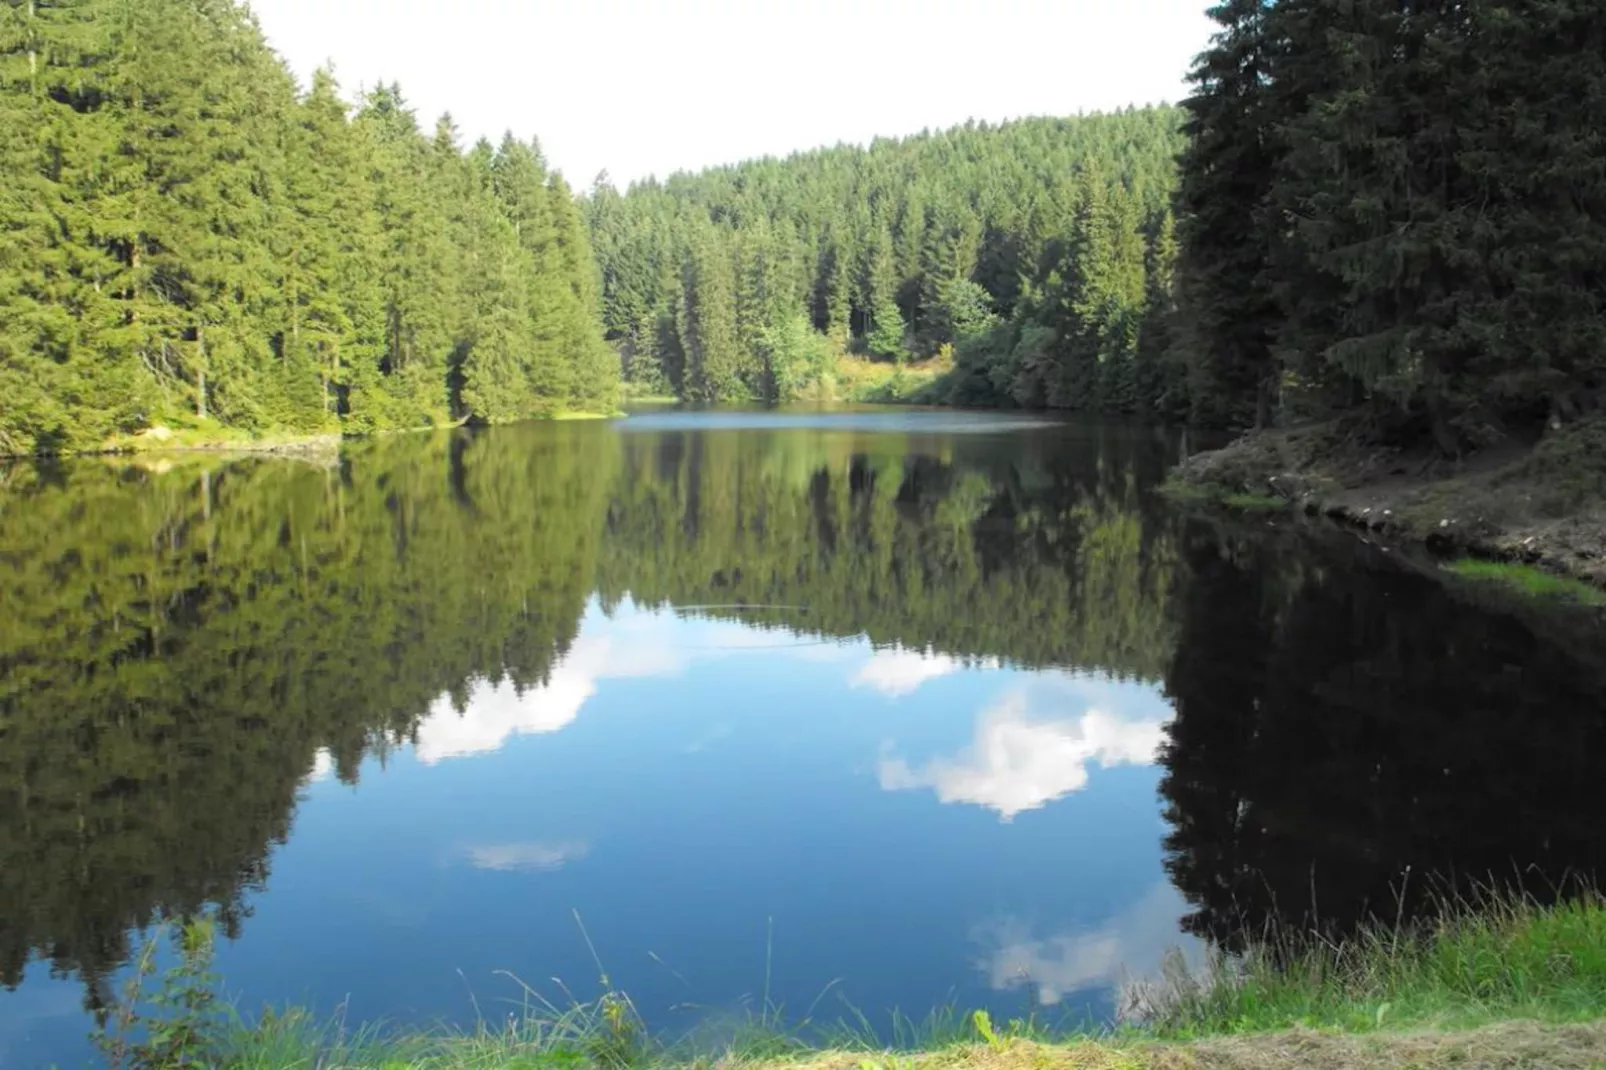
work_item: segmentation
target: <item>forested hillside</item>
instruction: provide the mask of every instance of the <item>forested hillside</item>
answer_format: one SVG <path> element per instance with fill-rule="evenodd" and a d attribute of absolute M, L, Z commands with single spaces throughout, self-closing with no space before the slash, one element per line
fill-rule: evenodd
<path fill-rule="evenodd" d="M 301 91 L 237 0 L 30 0 L 0 8 L 0 453 L 88 449 L 156 425 L 212 431 L 369 431 L 611 408 L 621 360 L 630 388 L 704 403 L 832 395 L 841 354 L 941 369 L 922 401 L 1126 412 L 1237 427 L 1358 414 L 1370 439 L 1429 441 L 1449 455 L 1600 409 L 1606 379 L 1606 16 L 1573 0 L 1507 0 L 1455 5 L 1226 0 L 1211 11 L 1222 31 L 1197 64 L 1185 107 L 983 125 L 754 161 L 615 189 L 604 180 L 579 202 L 531 142 L 460 146 L 449 117 L 422 131 L 396 86 L 378 86 L 349 108 L 328 71 Z"/>
<path fill-rule="evenodd" d="M 588 201 L 593 241 L 602 273 L 604 326 L 623 353 L 627 379 L 638 388 L 703 402 L 797 397 L 827 388 L 839 352 L 849 351 L 891 362 L 956 352 L 959 367 L 943 385 L 943 400 L 968 404 L 1008 404 L 1153 412 L 1185 409 L 1181 378 L 1163 361 L 1174 242 L 1170 213 L 1182 115 L 1172 108 L 1154 108 L 1068 119 L 1035 119 L 994 126 L 980 124 L 861 147 L 843 146 L 640 183 L 623 193 L 601 183 Z"/>
<path fill-rule="evenodd" d="M 1355 414 L 1367 439 L 1423 441 L 1456 455 L 1526 427 L 1567 422 L 1599 409 L 1606 384 L 1606 19 L 1596 5 L 1550 0 L 1434 5 L 1318 0 L 1226 0 L 1211 11 L 1222 30 L 1193 72 L 1194 94 L 1182 108 L 972 127 L 858 148 L 841 147 L 593 193 L 588 210 L 604 281 L 604 319 L 634 382 L 699 401 L 804 395 L 831 376 L 838 351 L 900 363 L 955 351 L 957 362 L 921 400 L 1150 413 L 1239 428 Z"/>
<path fill-rule="evenodd" d="M 245 8 L 232 0 L 31 0 L 0 7 L 0 159 L 0 453 L 96 448 L 112 437 L 157 425 L 297 431 L 404 428 L 469 417 L 491 421 L 611 404 L 618 371 L 597 329 L 595 273 L 582 218 L 567 185 L 546 167 L 537 146 L 512 140 L 461 150 L 449 117 L 423 133 L 396 86 L 379 86 L 351 113 L 326 71 L 301 93 Z"/>
<path fill-rule="evenodd" d="M 1312 0 L 1226 0 L 1211 11 L 1222 32 L 1195 69 L 1178 213 L 1183 250 L 1178 278 L 1194 417 L 1207 422 L 1248 424 L 1343 412 L 1363 415 L 1374 437 L 1421 439 L 1450 454 L 1477 447 L 1525 425 L 1564 423 L 1600 407 L 1606 383 L 1606 15 L 1599 4 L 1567 0 L 1499 0 L 1455 4 Z"/>

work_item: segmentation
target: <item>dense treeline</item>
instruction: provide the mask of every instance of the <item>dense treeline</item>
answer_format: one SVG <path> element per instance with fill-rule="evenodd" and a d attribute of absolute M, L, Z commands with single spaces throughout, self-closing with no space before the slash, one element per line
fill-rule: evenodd
<path fill-rule="evenodd" d="M 981 124 L 859 147 L 843 146 L 633 184 L 624 194 L 601 182 L 588 200 L 592 239 L 602 274 L 604 327 L 623 353 L 627 379 L 638 388 L 702 402 L 788 398 L 826 391 L 837 353 L 851 351 L 889 362 L 955 352 L 960 363 L 940 399 L 965 404 L 1002 404 L 1151 412 L 1184 410 L 1181 373 L 1165 361 L 1174 240 L 1169 209 L 1181 136 L 1178 110 L 1152 108 L 1089 117 Z"/>
<path fill-rule="evenodd" d="M 0 454 L 96 448 L 115 436 L 160 424 L 290 431 L 402 429 L 469 417 L 489 421 L 610 405 L 618 373 L 598 328 L 595 271 L 580 210 L 561 177 L 548 170 L 537 147 L 511 139 L 462 151 L 448 117 L 426 135 L 394 85 L 377 87 L 352 114 L 326 70 L 302 93 L 236 0 L 30 0 L 0 8 L 0 363 Z"/>
<path fill-rule="evenodd" d="M 1477 3 L 1224 0 L 1210 12 L 1222 30 L 1193 70 L 1194 94 L 1182 108 L 976 127 L 748 163 L 592 194 L 588 212 L 604 283 L 604 322 L 636 384 L 699 401 L 789 397 L 825 389 L 838 351 L 885 359 L 923 358 L 952 349 L 958 363 L 921 400 L 1144 412 L 1222 426 L 1258 426 L 1351 412 L 1374 438 L 1426 441 L 1455 454 L 1521 429 L 1597 412 L 1606 393 L 1606 104 L 1606 14 L 1572 0 L 1483 0 Z"/>
<path fill-rule="evenodd" d="M 1512 429 L 1599 409 L 1606 386 L 1606 15 L 1599 5 L 1568 0 L 1278 0 L 1224 0 L 1211 11 L 1222 30 L 1196 67 L 1179 197 L 1179 297 L 1194 416 L 1211 422 L 1245 424 L 1356 409 L 1385 436 L 1422 438 L 1451 454 L 1489 441 Z"/>

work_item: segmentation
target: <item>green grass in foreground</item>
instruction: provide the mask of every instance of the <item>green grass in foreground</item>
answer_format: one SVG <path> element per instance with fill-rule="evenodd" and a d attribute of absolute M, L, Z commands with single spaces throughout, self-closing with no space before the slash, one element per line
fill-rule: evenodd
<path fill-rule="evenodd" d="M 1317 941 L 1266 945 L 1238 962 L 1217 962 L 1203 977 L 1172 969 L 1148 991 L 1134 994 L 1154 1034 L 1171 1039 L 1267 1032 L 1302 1027 L 1361 1033 L 1402 1027 L 1471 1028 L 1516 1019 L 1558 1023 L 1606 1020 L 1606 899 L 1591 895 L 1548 908 L 1507 899 L 1479 910 L 1452 910 L 1428 932 L 1412 934 L 1377 928 L 1339 945 Z"/>
<path fill-rule="evenodd" d="M 1342 944 L 1288 938 L 1196 972 L 1172 962 L 1159 980 L 1128 988 L 1126 1023 L 1112 1029 L 1060 1031 L 1034 1021 L 993 1022 L 983 1013 L 937 1012 L 918 1022 L 895 1018 L 889 1039 L 856 1011 L 831 1024 L 810 1015 L 793 1022 L 773 1006 L 672 1039 L 651 1035 L 628 997 L 615 991 L 560 1008 L 520 984 L 518 1001 L 469 1030 L 406 1031 L 322 1021 L 299 1009 L 269 1013 L 247 1022 L 217 1002 L 206 922 L 179 932 L 180 965 L 158 980 L 156 994 L 145 993 L 151 955 L 142 954 L 136 978 L 99 1044 L 113 1067 L 149 1070 L 198 1065 L 243 1070 L 561 1070 L 565 1068 L 692 1070 L 713 1067 L 807 1067 L 811 1070 L 1046 1070 L 1165 1070 L 1314 1065 L 1375 1070 L 1385 1067 L 1573 1067 L 1606 1070 L 1606 900 L 1592 893 L 1550 908 L 1510 898 L 1481 909 L 1458 908 L 1428 929 L 1406 934 L 1381 927 Z"/>
<path fill-rule="evenodd" d="M 1606 592 L 1581 581 L 1559 576 L 1529 565 L 1473 559 L 1463 559 L 1443 566 L 1448 570 L 1464 578 L 1481 582 L 1497 583 L 1523 594 L 1538 598 L 1555 599 L 1593 606 L 1606 606 Z"/>

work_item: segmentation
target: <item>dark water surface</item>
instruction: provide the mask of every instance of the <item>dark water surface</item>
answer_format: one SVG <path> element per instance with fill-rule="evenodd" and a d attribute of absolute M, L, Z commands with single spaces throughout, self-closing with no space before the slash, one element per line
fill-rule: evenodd
<path fill-rule="evenodd" d="M 1121 979 L 1153 971 L 1168 948 L 1237 943 L 1274 921 L 1344 930 L 1371 914 L 1410 916 L 1431 909 L 1431 893 L 1514 880 L 1539 893 L 1602 865 L 1606 655 L 1591 623 L 1447 588 L 1355 539 L 1297 525 L 1190 520 L 1153 494 L 1178 445 L 1161 431 L 970 414 L 875 411 L 832 415 L 657 413 L 618 423 L 540 425 L 353 444 L 329 465 L 282 459 L 83 462 L 0 471 L 0 1066 L 85 1063 L 93 1008 L 110 998 L 143 926 L 205 910 L 224 921 L 218 967 L 243 1007 L 298 1001 L 347 1018 L 463 1022 L 506 1014 L 517 976 L 557 1000 L 598 994 L 598 959 L 657 1029 L 679 1032 L 773 999 L 795 1016 L 841 1017 L 849 1001 L 876 1022 L 941 1005 L 1107 1019 Z"/>

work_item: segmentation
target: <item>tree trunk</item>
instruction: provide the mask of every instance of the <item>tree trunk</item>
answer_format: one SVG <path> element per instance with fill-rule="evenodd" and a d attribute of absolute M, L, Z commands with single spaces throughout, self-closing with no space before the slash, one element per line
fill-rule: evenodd
<path fill-rule="evenodd" d="M 30 78 L 32 86 L 37 96 L 37 81 L 38 67 L 37 40 L 34 27 L 36 12 L 36 0 L 28 0 L 26 12 L 28 28 L 28 58 Z"/>
<path fill-rule="evenodd" d="M 204 420 L 207 416 L 207 391 L 206 364 L 207 358 L 204 337 L 204 327 L 197 326 L 197 341 L 199 349 L 199 361 L 197 371 L 197 417 Z"/>

